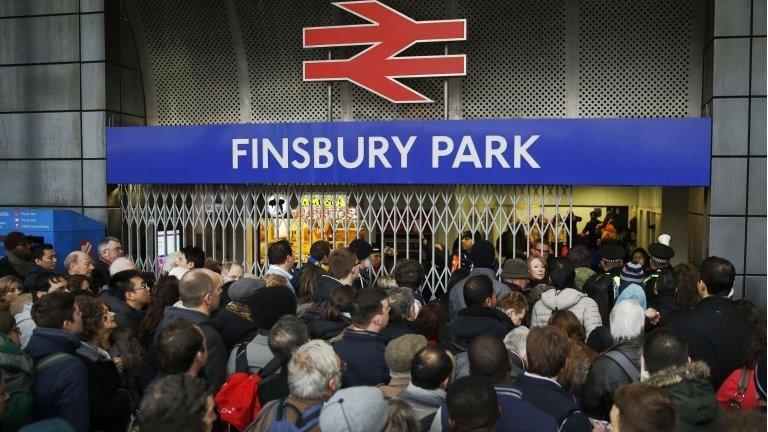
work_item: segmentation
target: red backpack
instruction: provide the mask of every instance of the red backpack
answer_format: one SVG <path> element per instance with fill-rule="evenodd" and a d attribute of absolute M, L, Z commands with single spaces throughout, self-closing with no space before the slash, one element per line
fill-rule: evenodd
<path fill-rule="evenodd" d="M 225 383 L 219 390 L 215 396 L 215 403 L 219 410 L 221 420 L 231 425 L 239 431 L 243 430 L 257 417 L 262 405 L 259 398 L 259 386 L 262 381 L 280 369 L 278 360 L 274 358 L 256 374 L 250 373 L 248 364 L 246 351 L 248 342 L 239 344 L 236 349 L 235 372 L 230 375 Z"/>

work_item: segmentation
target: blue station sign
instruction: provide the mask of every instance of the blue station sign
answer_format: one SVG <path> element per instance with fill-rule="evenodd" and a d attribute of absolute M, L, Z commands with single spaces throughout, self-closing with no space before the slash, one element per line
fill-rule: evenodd
<path fill-rule="evenodd" d="M 112 183 L 157 184 L 528 184 L 706 186 L 710 183 L 711 120 L 706 118 L 680 119 L 506 119 L 341 122 L 131 127 L 111 127 L 107 129 L 107 182 Z"/>

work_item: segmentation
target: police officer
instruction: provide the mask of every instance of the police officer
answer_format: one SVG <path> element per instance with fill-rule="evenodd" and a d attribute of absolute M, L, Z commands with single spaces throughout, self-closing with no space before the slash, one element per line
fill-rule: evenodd
<path fill-rule="evenodd" d="M 649 301 L 656 293 L 655 287 L 657 279 L 662 269 L 666 268 L 670 266 L 670 259 L 674 257 L 675 253 L 671 247 L 662 243 L 657 242 L 650 245 L 648 249 L 650 257 L 650 264 L 651 272 L 644 280 L 644 289 Z"/>

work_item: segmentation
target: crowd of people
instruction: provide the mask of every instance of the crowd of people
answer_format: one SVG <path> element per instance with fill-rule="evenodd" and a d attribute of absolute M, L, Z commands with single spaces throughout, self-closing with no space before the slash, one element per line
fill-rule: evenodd
<path fill-rule="evenodd" d="M 699 263 L 670 264 L 674 251 L 667 235 L 644 250 L 633 250 L 602 235 L 595 244 L 578 244 L 557 258 L 543 238 L 527 247 L 529 258 L 496 259 L 497 246 L 480 237 L 461 242 L 462 262 L 452 273 L 448 291 L 433 299 L 422 262 L 399 259 L 388 276 L 366 277 L 373 247 L 362 239 L 335 250 L 326 240 L 313 243 L 306 263 L 297 263 L 289 241 L 281 240 L 268 245 L 268 268 L 260 278 L 246 273 L 241 264 L 211 260 L 202 249 L 189 245 L 167 258 L 161 276 L 139 269 L 124 254 L 119 238 L 103 238 L 94 254 L 70 251 L 60 274 L 55 248 L 48 244 L 33 245 L 23 233 L 5 235 L 6 257 L 0 260 L 0 430 L 7 431 L 322 431 L 326 432 L 429 431 L 586 431 L 641 432 L 766 430 L 766 331 L 764 309 L 746 300 L 732 300 L 736 270 L 728 260 L 712 256 Z"/>

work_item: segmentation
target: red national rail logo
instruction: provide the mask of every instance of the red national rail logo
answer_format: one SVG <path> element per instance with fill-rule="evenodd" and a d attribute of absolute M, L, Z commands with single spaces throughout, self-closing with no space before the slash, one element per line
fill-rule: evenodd
<path fill-rule="evenodd" d="M 335 47 L 359 45 L 370 45 L 367 49 L 348 59 L 340 60 L 307 61 L 303 63 L 304 81 L 322 81 L 347 80 L 395 103 L 420 103 L 433 102 L 429 98 L 396 80 L 396 78 L 460 76 L 466 75 L 466 55 L 411 56 L 401 57 L 396 56 L 418 42 L 466 41 L 466 20 L 415 21 L 409 17 L 375 0 L 332 3 L 335 5 L 372 23 L 370 24 L 303 28 L 303 48 Z"/>

